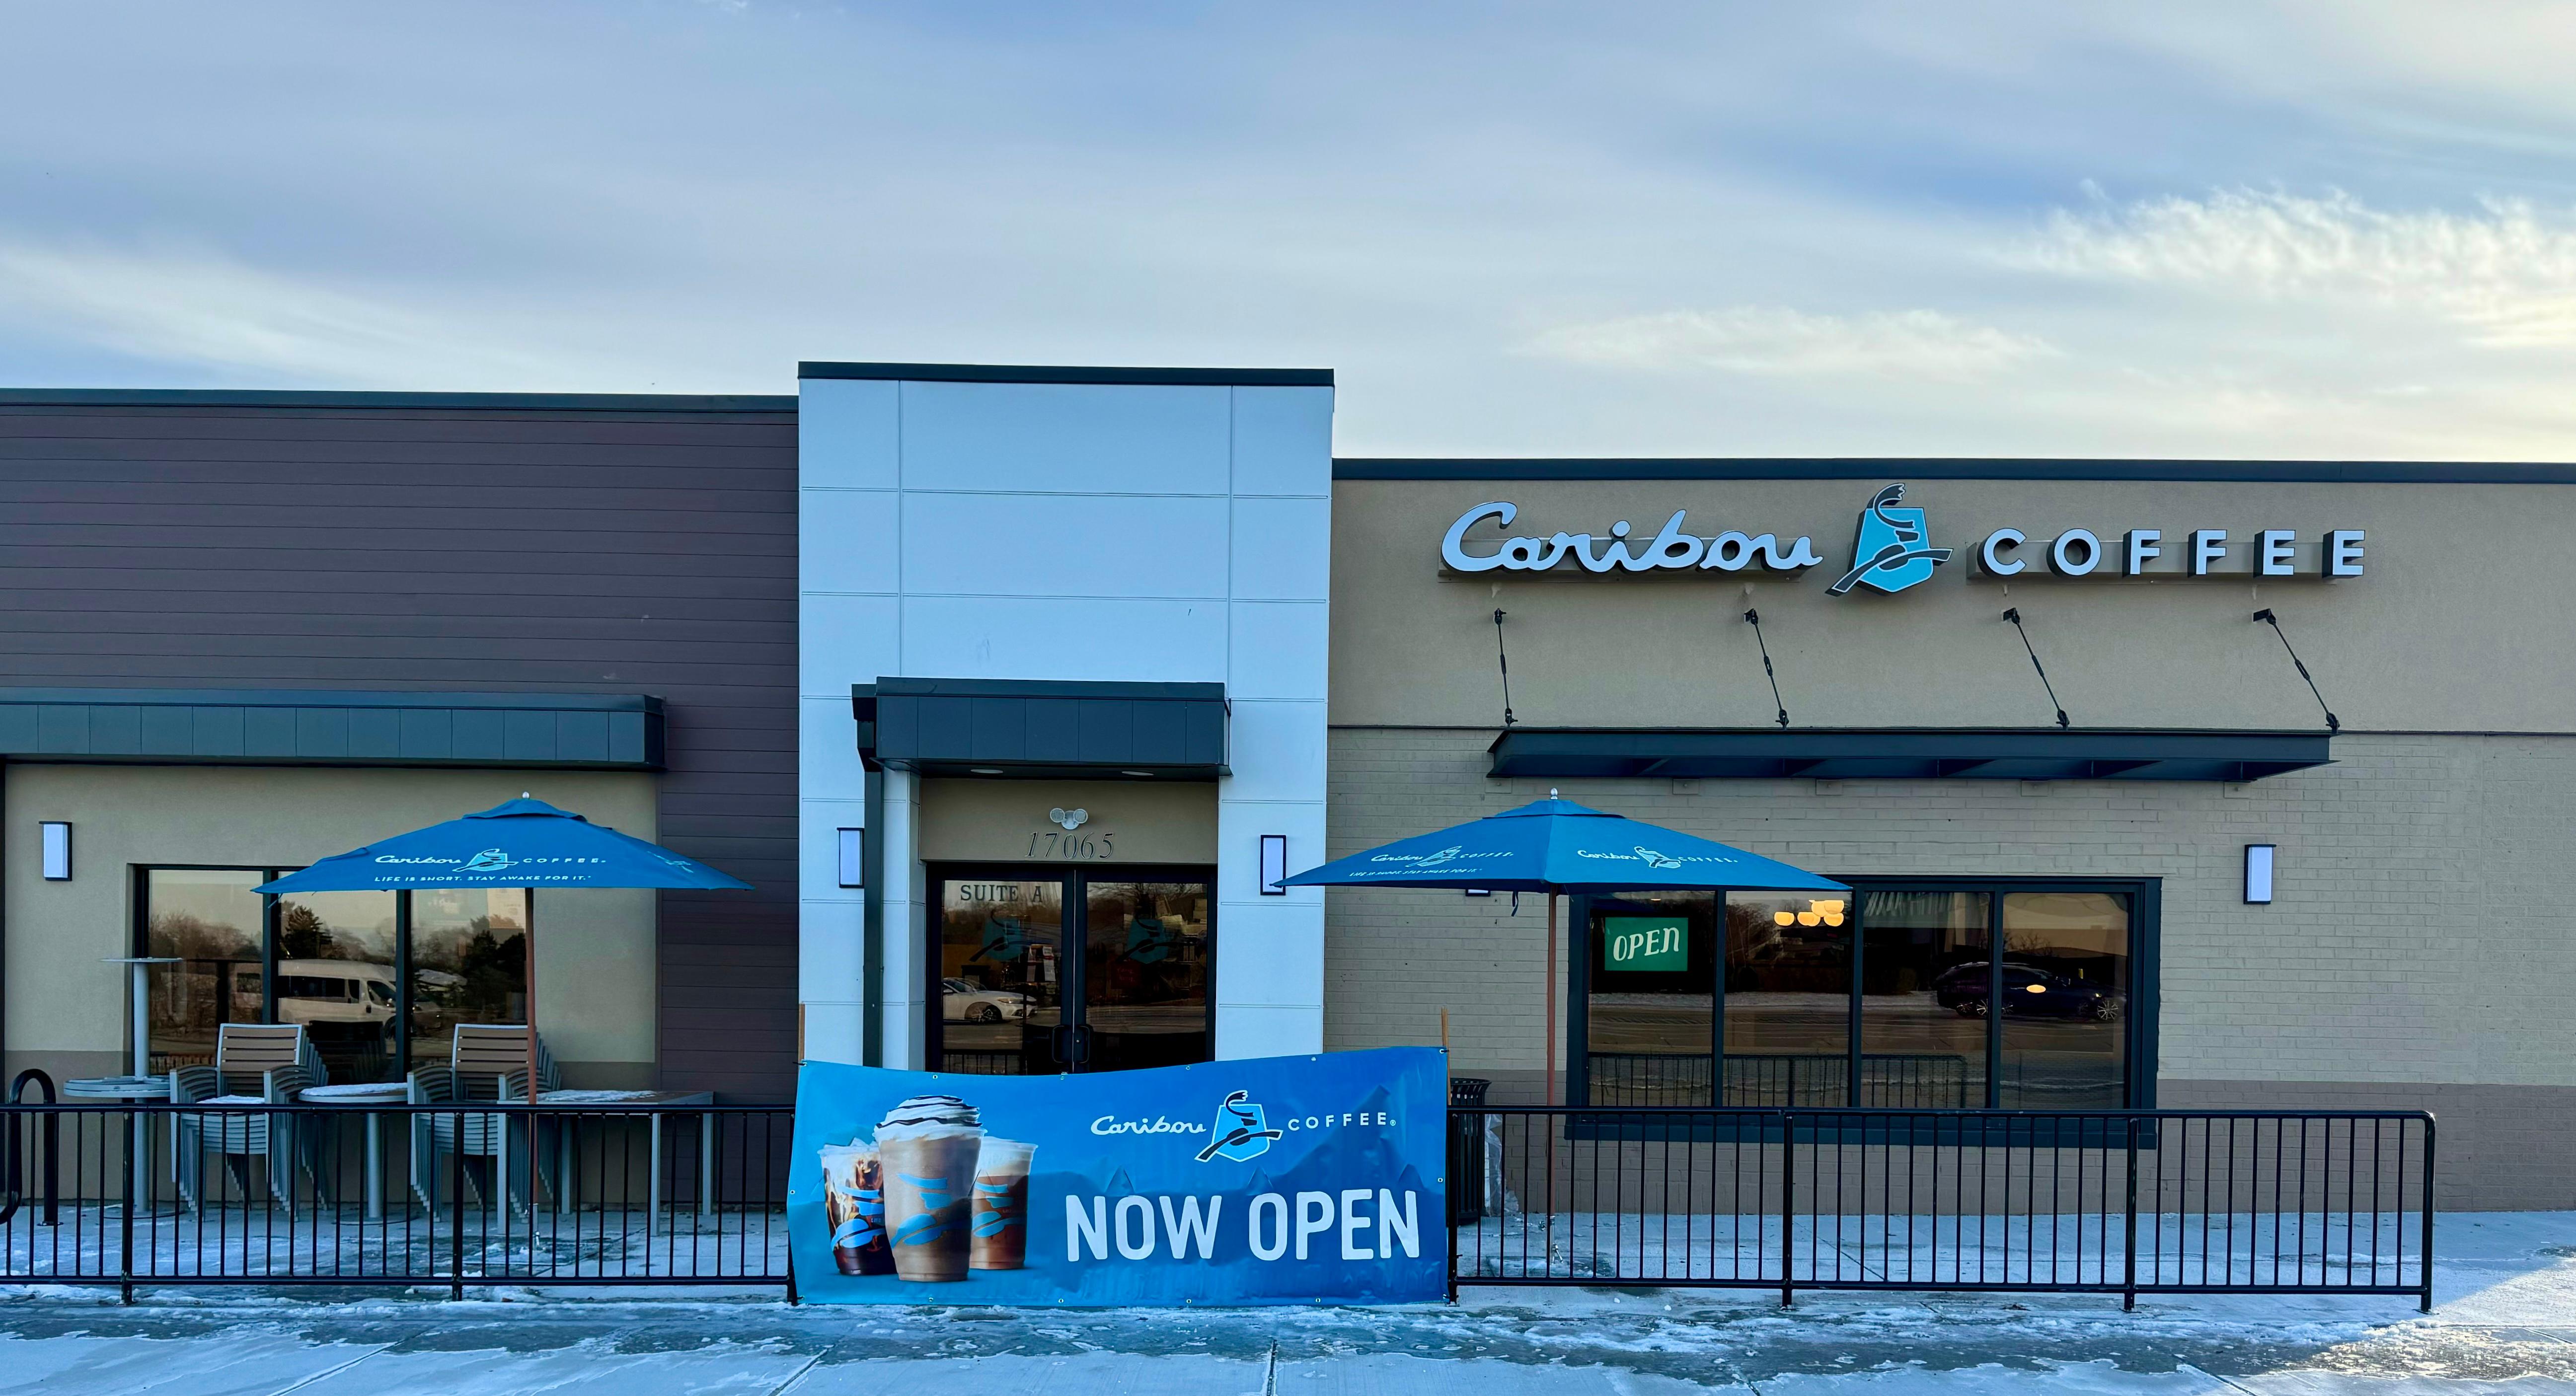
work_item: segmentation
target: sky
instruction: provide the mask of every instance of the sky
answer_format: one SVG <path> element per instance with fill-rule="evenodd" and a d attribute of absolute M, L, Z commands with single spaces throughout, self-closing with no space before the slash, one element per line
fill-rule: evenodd
<path fill-rule="evenodd" d="M 1640 456 L 1943 455 L 2576 460 L 2576 8 L 2562 3 L 1844 3 L 772 4 L 767 1 L 384 5 L 0 1 L 0 386 L 792 393 L 798 360 L 1331 367 L 1340 455 Z"/>

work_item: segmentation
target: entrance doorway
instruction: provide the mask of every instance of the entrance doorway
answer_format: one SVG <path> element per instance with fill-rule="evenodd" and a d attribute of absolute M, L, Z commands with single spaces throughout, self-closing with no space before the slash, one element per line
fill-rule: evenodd
<path fill-rule="evenodd" d="M 1215 871 L 1204 867 L 1074 868 L 1020 865 L 932 866 L 928 1057 L 936 1070 L 978 1074 L 1047 1074 L 1178 1065 L 1211 1060 Z"/>

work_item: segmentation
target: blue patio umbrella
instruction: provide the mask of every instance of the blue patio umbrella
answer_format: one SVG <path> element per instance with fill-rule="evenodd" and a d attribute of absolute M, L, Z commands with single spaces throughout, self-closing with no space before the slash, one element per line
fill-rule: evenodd
<path fill-rule="evenodd" d="M 539 888 L 751 890 L 749 884 L 646 841 L 588 821 L 582 816 L 524 795 L 485 810 L 327 858 L 256 888 L 264 894 L 415 889 L 524 888 L 529 892 L 525 952 L 530 1104 L 536 1097 L 536 997 L 533 928 L 534 891 Z"/>
<path fill-rule="evenodd" d="M 493 808 L 391 838 L 323 860 L 257 888 L 262 894 L 429 888 L 656 888 L 751 890 L 746 883 L 646 841 L 588 822 L 583 816 L 523 795 Z"/>
<path fill-rule="evenodd" d="M 1652 890 L 1760 890 L 1844 892 L 1848 885 L 1731 846 L 1562 800 L 1552 790 L 1549 798 L 1455 826 L 1363 851 L 1281 880 L 1283 885 L 1454 888 L 1545 892 L 1549 894 L 1546 1073 L 1549 1104 L 1555 1103 L 1556 980 L 1558 959 L 1557 895 Z"/>

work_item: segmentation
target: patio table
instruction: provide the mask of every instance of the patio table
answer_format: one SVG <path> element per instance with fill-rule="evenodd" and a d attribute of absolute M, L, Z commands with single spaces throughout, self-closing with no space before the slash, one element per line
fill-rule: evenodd
<path fill-rule="evenodd" d="M 399 1105 L 408 1101 L 407 1082 L 354 1083 L 308 1087 L 299 1094 L 304 1103 L 353 1106 L 386 1104 Z M 366 1153 L 365 1184 L 366 1213 L 370 1219 L 382 1219 L 383 1213 L 381 1111 L 364 1111 Z"/>
<path fill-rule="evenodd" d="M 66 1080 L 60 1089 L 65 1100 L 141 1103 L 168 1101 L 171 1081 L 165 1076 L 123 1075 Z M 125 1120 L 125 1141 L 129 1160 L 130 1182 L 129 1198 L 140 1200 L 147 1209 L 151 1204 L 152 1190 L 145 1150 L 140 1146 L 139 1117 L 129 1112 Z"/>
<path fill-rule="evenodd" d="M 712 1091 L 614 1090 L 565 1089 L 539 1093 L 538 1105 L 712 1106 L 715 1102 Z M 658 1220 L 661 1197 L 660 1166 L 664 1116 L 657 1112 L 648 1115 L 648 1203 L 645 1234 L 649 1239 Z M 702 1217 L 714 1215 L 714 1143 L 713 1116 L 700 1113 L 699 1212 Z M 572 1167 L 570 1130 L 558 1130 L 558 1211 L 564 1210 Z"/>

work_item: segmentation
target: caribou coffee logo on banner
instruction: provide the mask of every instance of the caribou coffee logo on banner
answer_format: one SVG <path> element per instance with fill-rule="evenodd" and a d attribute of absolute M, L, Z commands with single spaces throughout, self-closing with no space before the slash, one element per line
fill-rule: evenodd
<path fill-rule="evenodd" d="M 2065 578 L 2354 578 L 2364 575 L 2364 530 L 2328 529 L 2307 544 L 2295 529 L 2263 528 L 2233 537 L 2227 529 L 2197 528 L 2169 535 L 2157 528 L 2131 528 L 2104 534 L 2076 527 L 2040 541 L 2017 527 L 1991 529 L 1974 550 L 1974 575 L 1995 580 L 2032 575 Z M 1520 513 L 1514 502 L 1492 500 L 1466 511 L 1449 526 L 1440 543 L 1442 562 L 1452 574 L 1509 572 L 1614 575 L 1664 572 L 1799 575 L 1823 560 L 1804 533 L 1783 545 L 1780 532 L 1696 534 L 1686 530 L 1686 510 L 1674 510 L 1650 539 L 1637 540 L 1629 520 L 1614 521 L 1603 538 L 1587 533 L 1505 535 L 1491 551 L 1472 551 L 1496 540 L 1470 541 L 1481 523 L 1508 530 Z M 1848 569 L 1826 590 L 1843 597 L 1862 587 L 1887 595 L 1908 591 L 1928 582 L 1956 550 L 1933 544 L 1926 508 L 1903 504 L 1908 486 L 1897 482 L 1878 491 L 1863 508 Z"/>

